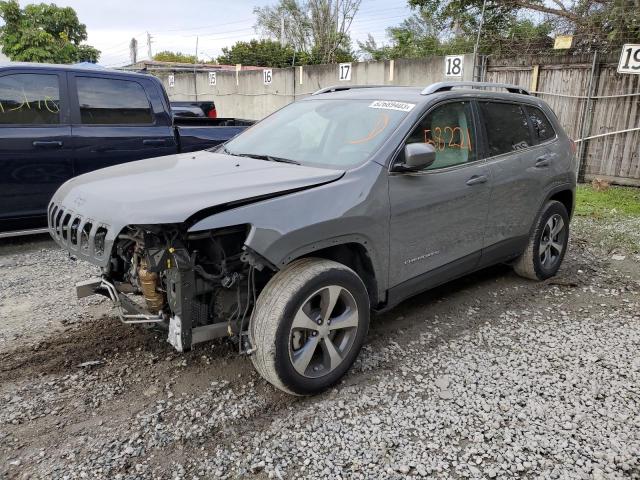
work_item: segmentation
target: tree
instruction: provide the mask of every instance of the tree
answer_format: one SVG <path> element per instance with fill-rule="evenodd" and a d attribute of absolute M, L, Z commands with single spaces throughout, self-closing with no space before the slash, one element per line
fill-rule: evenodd
<path fill-rule="evenodd" d="M 629 43 L 640 41 L 640 0 L 489 0 L 486 5 L 483 33 L 483 46 L 490 46 L 494 37 L 507 30 L 510 24 L 516 19 L 528 18 L 531 23 L 536 26 L 533 15 L 543 18 L 544 29 L 551 25 L 551 30 L 557 33 L 573 34 L 574 38 L 574 49 L 584 51 L 596 49 L 604 51 L 619 47 L 623 43 Z M 463 31 L 469 34 L 477 30 L 479 23 L 483 0 L 408 0 L 410 6 L 427 10 L 451 26 L 455 23 L 462 26 Z M 532 32 L 527 25 L 520 34 Z"/>
<path fill-rule="evenodd" d="M 307 54 L 307 63 L 330 63 L 355 60 L 355 55 L 351 48 L 351 40 L 349 34 L 350 27 L 362 0 L 281 0 L 274 6 L 257 7 L 253 10 L 257 17 L 256 28 L 263 33 L 273 38 L 280 38 L 284 32 L 282 40 L 297 50 Z"/>
<path fill-rule="evenodd" d="M 0 43 L 3 53 L 14 61 L 46 62 L 53 63 L 73 63 L 82 61 L 97 62 L 100 52 L 92 46 L 82 43 L 87 37 L 86 26 L 79 22 L 76 12 L 70 7 L 59 8 L 54 4 L 44 4 L 28 5 L 22 10 L 16 0 L 0 1 L 0 17 L 6 22 L 0 29 Z"/>
<path fill-rule="evenodd" d="M 302 52 L 295 53 L 293 48 L 289 45 L 282 47 L 279 42 L 267 39 L 259 40 L 253 39 L 248 42 L 240 41 L 229 47 L 222 48 L 223 54 L 217 58 L 217 62 L 221 64 L 239 64 L 259 66 L 267 66 L 279 68 L 288 67 L 293 65 L 295 54 L 297 64 L 305 63 L 306 59 L 306 54 Z"/>
<path fill-rule="evenodd" d="M 184 54 L 180 52 L 162 51 L 157 53 L 153 56 L 153 60 L 158 61 L 166 62 L 187 63 L 192 63 L 190 64 L 198 63 L 198 60 L 195 55 Z"/>

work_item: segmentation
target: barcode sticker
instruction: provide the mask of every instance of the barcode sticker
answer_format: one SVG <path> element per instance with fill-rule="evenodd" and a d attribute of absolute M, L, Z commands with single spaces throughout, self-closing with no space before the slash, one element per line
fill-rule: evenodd
<path fill-rule="evenodd" d="M 412 110 L 415 106 L 415 104 L 408 103 L 395 101 L 374 101 L 368 106 L 371 108 L 382 109 L 395 110 L 399 111 L 408 112 Z"/>

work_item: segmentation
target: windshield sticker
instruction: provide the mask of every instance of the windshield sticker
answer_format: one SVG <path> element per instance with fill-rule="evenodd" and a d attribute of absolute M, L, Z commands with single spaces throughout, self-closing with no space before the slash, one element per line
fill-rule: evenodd
<path fill-rule="evenodd" d="M 369 106 L 369 108 L 385 109 L 392 110 L 407 112 L 411 111 L 415 106 L 415 104 L 395 101 L 373 101 Z"/>

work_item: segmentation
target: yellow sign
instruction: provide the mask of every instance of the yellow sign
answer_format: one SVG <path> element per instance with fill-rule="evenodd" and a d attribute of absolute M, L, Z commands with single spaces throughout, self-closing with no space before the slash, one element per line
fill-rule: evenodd
<path fill-rule="evenodd" d="M 567 49 L 571 48 L 572 44 L 573 37 L 569 35 L 561 35 L 563 36 L 558 36 L 555 38 L 554 49 Z"/>

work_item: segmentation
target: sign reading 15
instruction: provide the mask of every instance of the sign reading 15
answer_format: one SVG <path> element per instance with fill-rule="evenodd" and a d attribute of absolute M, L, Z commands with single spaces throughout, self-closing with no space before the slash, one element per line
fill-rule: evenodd
<path fill-rule="evenodd" d="M 617 70 L 618 73 L 623 73 L 640 74 L 640 44 L 625 44 L 622 50 Z"/>

